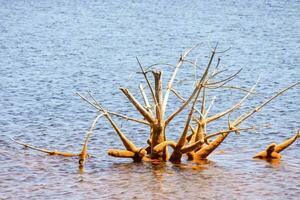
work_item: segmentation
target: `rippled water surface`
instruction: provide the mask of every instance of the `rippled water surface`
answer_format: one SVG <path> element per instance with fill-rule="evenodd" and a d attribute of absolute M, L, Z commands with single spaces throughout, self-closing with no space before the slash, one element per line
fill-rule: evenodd
<path fill-rule="evenodd" d="M 14 137 L 40 147 L 75 152 L 80 151 L 83 138 L 95 114 L 93 109 L 83 102 L 75 95 L 75 91 L 84 92 L 92 90 L 98 100 L 109 109 L 137 117 L 137 113 L 117 89 L 121 86 L 129 87 L 138 97 L 137 85 L 142 81 L 141 75 L 133 73 L 139 70 L 135 57 L 139 57 L 145 66 L 159 62 L 175 64 L 184 49 L 200 42 L 199 46 L 190 56 L 191 61 L 197 59 L 201 67 L 207 63 L 209 54 L 209 43 L 219 42 L 220 51 L 231 47 L 230 51 L 220 55 L 223 67 L 235 71 L 243 66 L 243 70 L 233 84 L 251 87 L 257 78 L 261 77 L 260 84 L 257 88 L 258 94 L 246 103 L 244 109 L 248 109 L 287 85 L 300 80 L 300 2 L 295 0 L 281 1 L 184 1 L 83 1 L 61 0 L 30 1 L 18 0 L 12 1 L 0 0 L 0 164 L 0 199 L 204 199 L 298 199 L 300 195 L 300 141 L 284 152 L 281 163 L 270 163 L 252 160 L 252 155 L 272 142 L 279 142 L 295 133 L 299 127 L 300 105 L 300 87 L 289 91 L 247 122 L 248 125 L 269 123 L 272 127 L 243 132 L 239 135 L 230 135 L 214 154 L 209 157 L 210 161 L 205 164 L 200 164 L 185 162 L 181 165 L 144 163 L 136 164 L 126 159 L 118 159 L 110 157 L 106 154 L 107 149 L 121 147 L 121 141 L 104 119 L 100 120 L 89 145 L 89 150 L 93 157 L 88 160 L 84 174 L 78 173 L 77 158 L 70 158 L 50 156 L 23 148 L 11 142 L 8 137 Z M 127 135 L 139 146 L 145 146 L 148 135 L 148 128 L 134 123 L 118 120 L 119 124 Z M 212 113 L 227 108 L 244 95 L 236 91 L 231 91 L 218 94 Z M 175 87 L 185 95 L 189 94 L 193 77 L 193 69 L 187 65 L 180 73 Z M 176 140 L 182 130 L 184 115 L 180 115 L 168 128 L 168 138 Z M 168 113 L 178 105 L 176 98 L 171 98 Z M 171 70 L 167 66 L 164 74 L 165 82 Z M 212 130 L 222 128 L 221 123 L 209 128 Z M 185 81 L 178 83 L 179 79 Z"/>

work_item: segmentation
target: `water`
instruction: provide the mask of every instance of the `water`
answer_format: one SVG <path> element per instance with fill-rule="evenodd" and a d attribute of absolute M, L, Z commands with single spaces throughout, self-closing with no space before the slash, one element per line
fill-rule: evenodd
<path fill-rule="evenodd" d="M 260 74 L 261 82 L 257 89 L 260 95 L 254 97 L 245 105 L 245 109 L 257 104 L 281 88 L 299 80 L 300 46 L 300 1 L 294 1 L 166 1 L 49 1 L 10 1 L 0 0 L 0 107 L 1 111 L 0 126 L 0 159 L 1 163 L 0 178 L 0 199 L 176 199 L 297 199 L 300 194 L 300 165 L 299 142 L 282 153 L 283 157 L 280 164 L 272 164 L 250 159 L 254 154 L 272 142 L 279 142 L 295 133 L 299 127 L 300 93 L 299 87 L 288 92 L 263 110 L 263 112 L 248 121 L 247 125 L 269 123 L 272 128 L 262 128 L 257 131 L 242 132 L 240 136 L 231 135 L 220 148 L 224 153 L 217 152 L 209 157 L 211 162 L 201 165 L 185 162 L 181 165 L 144 163 L 134 165 L 130 160 L 108 157 L 106 151 L 110 148 L 118 148 L 121 143 L 106 121 L 101 119 L 90 142 L 90 153 L 94 156 L 88 160 L 84 175 L 78 172 L 77 159 L 51 156 L 24 149 L 10 141 L 8 137 L 15 137 L 41 147 L 74 152 L 80 151 L 84 135 L 94 116 L 94 110 L 74 95 L 76 91 L 83 92 L 92 90 L 95 95 L 107 108 L 134 116 L 139 116 L 118 90 L 120 86 L 129 87 L 136 95 L 138 83 L 142 80 L 140 75 L 133 73 L 139 69 L 134 57 L 138 56 L 145 65 L 161 62 L 175 64 L 184 49 L 200 42 L 199 46 L 191 55 L 190 59 L 197 59 L 202 66 L 207 62 L 209 54 L 209 42 L 219 42 L 220 50 L 231 47 L 230 51 L 220 55 L 223 65 L 234 71 L 242 66 L 243 70 L 235 84 L 250 87 Z M 133 123 L 118 121 L 125 133 L 139 146 L 144 146 L 147 138 L 147 128 L 139 126 Z M 243 95 L 235 92 L 218 96 L 213 113 L 228 107 Z M 172 139 L 178 138 L 184 118 L 181 114 L 169 128 L 168 137 Z M 176 86 L 185 95 L 189 94 L 190 82 L 186 81 Z M 193 74 L 190 66 L 179 73 L 190 81 Z M 170 102 L 174 110 L 177 101 L 173 98 Z M 165 68 L 165 79 L 169 74 L 171 68 Z"/>

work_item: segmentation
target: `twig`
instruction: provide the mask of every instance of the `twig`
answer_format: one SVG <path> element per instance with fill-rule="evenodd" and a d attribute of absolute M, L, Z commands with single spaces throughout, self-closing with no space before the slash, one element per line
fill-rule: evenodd
<path fill-rule="evenodd" d="M 183 96 L 182 98 L 182 94 L 181 96 L 178 91 L 173 88 L 172 87 L 171 92 L 173 92 L 174 95 L 183 102 L 187 101 L 186 100 Z"/>
<path fill-rule="evenodd" d="M 167 85 L 166 91 L 163 99 L 162 110 L 162 117 L 164 118 L 165 111 L 171 89 L 176 76 L 179 69 L 182 65 L 183 64 L 185 59 L 190 52 L 196 47 L 200 44 L 198 44 L 193 47 L 189 49 L 184 53 L 181 56 L 178 63 L 177 64 L 173 73 Z"/>
<path fill-rule="evenodd" d="M 247 94 L 250 90 L 243 88 L 242 88 L 238 86 L 205 86 L 206 88 L 213 89 L 217 89 L 221 87 L 222 88 L 230 89 L 239 90 L 243 92 L 247 92 Z M 254 91 L 252 92 L 250 93 L 252 94 L 258 94 Z"/>
<path fill-rule="evenodd" d="M 74 156 L 78 156 L 81 154 L 77 153 L 61 152 L 62 151 L 50 150 L 46 149 L 37 147 L 23 142 L 22 141 L 18 141 L 13 138 L 10 138 L 12 141 L 16 143 L 25 146 L 23 147 L 27 147 L 34 150 L 42 152 L 47 153 L 50 155 L 57 155 L 69 157 Z"/>
<path fill-rule="evenodd" d="M 215 100 L 216 100 L 216 96 L 213 96 L 210 103 L 208 108 L 207 109 L 205 114 L 205 118 L 206 118 L 209 112 L 214 104 Z"/>
<path fill-rule="evenodd" d="M 217 85 L 217 84 L 221 83 L 221 85 L 215 87 L 220 87 L 231 81 L 236 77 L 237 77 L 237 76 L 242 70 L 242 68 L 240 69 L 235 73 L 232 75 L 231 75 L 225 79 L 218 81 L 206 84 L 209 86 L 213 85 Z"/>
<path fill-rule="evenodd" d="M 104 114 L 97 113 L 97 114 L 90 127 L 86 135 L 86 137 L 83 145 L 82 150 L 79 156 L 79 168 L 83 168 L 87 158 L 88 158 L 88 151 L 87 153 L 88 146 L 88 142 L 91 135 L 92 134 L 97 122 L 99 118 L 103 116 Z"/>
<path fill-rule="evenodd" d="M 259 77 L 258 79 L 254 85 L 252 87 L 248 93 L 236 104 L 230 108 L 224 111 L 213 116 L 208 118 L 206 121 L 206 123 L 209 123 L 218 119 L 235 110 L 236 108 L 237 110 L 248 97 L 250 95 L 257 85 L 260 79 Z"/>
<path fill-rule="evenodd" d="M 212 54 L 211 56 L 208 64 L 199 82 L 197 83 L 195 88 L 193 92 L 187 101 L 184 103 L 174 112 L 167 118 L 166 123 L 167 124 L 177 115 L 186 107 L 196 94 L 199 91 L 197 90 L 201 91 L 201 90 L 204 86 L 207 81 L 208 81 L 207 76 L 213 59 L 215 54 L 215 51 L 217 47 L 217 44 L 215 48 L 212 52 Z"/>
<path fill-rule="evenodd" d="M 140 83 L 139 88 L 144 100 L 145 106 L 148 112 L 152 113 L 151 108 L 150 110 L 151 107 L 148 100 L 147 96 L 145 92 L 142 83 L 141 85 Z"/>
<path fill-rule="evenodd" d="M 227 71 L 228 71 L 228 69 L 225 69 L 221 70 L 215 70 L 210 77 L 210 79 L 212 79 L 216 77 L 218 75 Z"/>
<path fill-rule="evenodd" d="M 283 89 L 273 96 L 266 101 L 249 112 L 241 116 L 233 122 L 233 126 L 237 126 L 247 119 L 255 113 L 262 109 L 262 108 L 277 97 L 281 95 L 288 90 L 300 84 L 300 82 L 298 82 L 296 83 L 291 85 Z"/>
<path fill-rule="evenodd" d="M 141 64 L 138 58 L 136 56 L 136 59 L 138 63 L 142 73 L 146 81 L 152 95 L 152 97 L 155 102 L 156 105 L 157 103 L 155 98 L 155 94 L 153 89 L 148 78 L 146 73 Z"/>
<path fill-rule="evenodd" d="M 108 111 L 103 109 L 101 105 L 96 100 L 96 105 L 93 103 L 88 99 L 80 94 L 81 93 L 76 92 L 76 96 L 77 94 L 81 99 L 89 104 L 96 109 L 102 112 L 104 112 L 104 111 L 112 115 L 122 118 L 126 120 L 134 121 L 135 122 L 144 124 L 149 126 L 150 125 L 147 121 L 139 119 L 138 119 L 131 117 L 121 114 L 114 112 Z"/>
<path fill-rule="evenodd" d="M 145 68 L 147 69 L 143 70 L 147 73 L 151 71 L 150 69 L 156 66 L 160 66 L 158 65 L 162 66 L 166 66 L 175 68 L 177 66 L 172 65 L 174 64 L 164 63 L 157 63 L 153 64 Z"/>

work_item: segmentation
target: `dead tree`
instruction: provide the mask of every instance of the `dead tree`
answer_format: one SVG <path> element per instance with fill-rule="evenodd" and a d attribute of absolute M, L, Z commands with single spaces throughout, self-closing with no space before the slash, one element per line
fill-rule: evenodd
<path fill-rule="evenodd" d="M 217 45 L 212 50 L 208 63 L 193 86 L 191 94 L 186 98 L 182 97 L 178 91 L 173 86 L 176 77 L 179 71 L 185 63 L 190 64 L 194 67 L 198 68 L 200 67 L 186 58 L 195 47 L 189 49 L 181 55 L 178 62 L 175 66 L 170 78 L 166 85 L 165 91 L 163 88 L 163 72 L 159 70 L 153 70 L 152 67 L 144 68 L 138 59 L 137 60 L 143 76 L 147 84 L 146 88 L 141 85 L 139 87 L 144 103 L 139 102 L 133 94 L 128 88 L 121 87 L 120 90 L 142 117 L 139 119 L 105 109 L 94 97 L 90 92 L 85 96 L 78 93 L 79 97 L 97 110 L 97 115 L 88 132 L 81 152 L 77 154 L 49 150 L 37 147 L 11 139 L 15 142 L 24 146 L 53 155 L 72 156 L 79 156 L 79 167 L 83 168 L 85 162 L 88 156 L 87 149 L 88 141 L 98 119 L 102 116 L 104 116 L 117 134 L 124 146 L 124 149 L 108 149 L 108 155 L 115 157 L 129 158 L 136 162 L 140 162 L 144 160 L 149 160 L 170 161 L 174 163 L 180 163 L 184 154 L 186 154 L 189 160 L 201 160 L 205 159 L 227 138 L 229 134 L 256 128 L 256 126 L 248 127 L 239 127 L 242 123 L 259 111 L 277 97 L 281 95 L 288 90 L 300 84 L 300 82 L 290 85 L 277 93 L 269 99 L 248 112 L 240 116 L 232 122 L 230 120 L 230 114 L 240 108 L 244 102 L 250 95 L 255 94 L 254 89 L 258 82 L 253 85 L 249 90 L 241 87 L 227 85 L 236 78 L 242 69 L 220 80 L 216 80 L 226 70 L 219 70 L 220 58 L 218 58 L 216 64 L 212 64 L 217 53 Z M 214 104 L 214 100 L 207 105 L 207 93 L 211 90 L 219 88 L 246 92 L 245 96 L 231 107 L 210 117 L 209 112 Z M 146 147 L 138 147 L 129 139 L 126 136 L 114 120 L 113 116 L 132 121 L 149 127 L 149 136 Z M 167 139 L 167 128 L 174 118 L 180 114 L 185 109 L 189 109 L 182 132 L 178 130 L 180 136 L 178 141 L 172 141 Z M 224 128 L 216 127 L 217 131 L 214 133 L 208 133 L 207 128 L 211 123 L 225 117 L 228 117 L 228 126 Z M 166 116 L 166 111 L 169 107 L 168 101 L 171 93 L 181 101 L 181 105 L 175 109 L 169 116 Z M 274 151 L 285 148 L 289 145 L 284 144 L 270 147 L 268 151 Z M 168 155 L 168 146 L 173 149 L 171 156 Z M 148 98 L 145 88 L 151 96 Z M 153 77 L 148 77 L 150 72 Z M 154 84 L 149 80 L 153 80 Z"/>
<path fill-rule="evenodd" d="M 180 162 L 183 154 L 187 154 L 190 160 L 206 159 L 225 139 L 231 132 L 238 132 L 242 130 L 247 130 L 254 127 L 243 128 L 239 128 L 239 125 L 274 99 L 289 89 L 299 84 L 299 82 L 288 87 L 278 93 L 267 101 L 257 107 L 253 110 L 246 114 L 241 116 L 232 123 L 228 120 L 228 127 L 215 133 L 209 134 L 206 133 L 206 128 L 210 123 L 228 115 L 241 107 L 242 103 L 252 94 L 257 83 L 249 90 L 243 89 L 239 87 L 231 87 L 226 85 L 240 73 L 240 70 L 222 80 L 214 81 L 216 77 L 224 72 L 224 70 L 219 70 L 220 59 L 218 59 L 216 66 L 211 70 L 213 60 L 217 52 L 215 47 L 212 51 L 209 61 L 202 75 L 197 81 L 191 95 L 186 99 L 180 96 L 178 92 L 173 87 L 173 83 L 179 70 L 187 59 L 187 56 L 193 48 L 190 49 L 181 55 L 168 83 L 164 94 L 163 95 L 162 71 L 150 70 L 145 71 L 138 59 L 137 60 L 150 92 L 152 101 L 155 106 L 150 106 L 149 99 L 141 85 L 140 89 L 144 102 L 144 106 L 139 102 L 127 88 L 119 88 L 123 93 L 141 115 L 143 119 L 136 119 L 120 114 L 106 111 L 95 99 L 90 93 L 88 98 L 79 94 L 81 98 L 87 102 L 99 111 L 104 112 L 106 117 L 117 133 L 125 146 L 126 150 L 109 150 L 109 155 L 117 157 L 126 157 L 133 158 L 134 161 L 140 161 L 146 158 L 155 159 L 166 161 L 168 158 L 167 146 L 174 148 L 170 158 L 170 162 Z M 206 91 L 211 89 L 222 88 L 234 89 L 239 89 L 248 93 L 238 102 L 230 108 L 218 114 L 208 117 L 209 110 L 213 103 L 206 109 Z M 148 142 L 149 146 L 145 148 L 137 148 L 121 131 L 109 115 L 114 115 L 149 126 L 150 132 Z M 177 142 L 167 140 L 166 129 L 170 122 L 181 112 L 187 107 L 192 102 L 182 134 Z M 165 117 L 169 96 L 172 91 L 182 102 L 182 105 L 178 108 L 169 116 Z M 148 77 L 148 72 L 152 72 L 154 79 L 154 87 L 151 83 Z M 201 110 L 197 109 L 197 104 L 202 92 L 201 105 Z M 193 128 L 191 123 L 193 120 L 197 122 L 196 128 Z M 215 138 L 212 142 L 208 142 L 208 138 Z M 199 114 L 198 118 L 195 114 L 195 110 Z M 188 133 L 191 129 L 191 134 Z"/>
<path fill-rule="evenodd" d="M 150 130 L 149 139 L 149 151 L 148 156 L 152 159 L 157 159 L 165 161 L 168 159 L 167 147 L 168 143 L 166 137 L 166 129 L 172 120 L 188 106 L 190 102 L 194 99 L 194 105 L 197 101 L 201 90 L 205 87 L 210 77 L 209 70 L 212 64 L 213 59 L 216 53 L 216 47 L 212 50 L 212 54 L 201 78 L 197 82 L 190 97 L 178 108 L 169 116 L 165 117 L 166 110 L 170 93 L 173 90 L 172 85 L 179 70 L 185 61 L 187 56 L 193 48 L 189 49 L 181 55 L 168 83 L 164 95 L 162 92 L 162 71 L 151 71 L 154 77 L 154 87 L 152 86 L 148 77 L 148 71 L 145 71 L 138 59 L 138 62 L 151 94 L 152 99 L 154 103 L 154 111 L 150 110 L 149 100 L 141 86 L 140 88 L 145 104 L 144 106 L 139 102 L 127 88 L 119 88 L 145 120 L 139 119 L 135 119 L 117 113 L 107 112 L 106 110 L 106 117 L 112 125 L 112 119 L 107 117 L 110 115 L 115 115 L 130 120 L 148 125 Z M 90 99 L 79 94 L 81 98 L 98 110 L 104 112 L 103 107 L 90 95 Z M 111 150 L 108 154 L 118 157 L 132 157 L 123 151 L 113 154 Z M 114 128 L 123 142 L 124 135 L 125 134 L 120 135 L 120 130 L 116 129 L 113 124 Z M 128 149 L 124 143 L 127 150 L 133 152 L 132 149 Z M 216 72 L 213 76 L 217 76 Z"/>
<path fill-rule="evenodd" d="M 89 92 L 88 98 L 79 94 L 82 99 L 87 102 L 99 111 L 103 112 L 106 117 L 119 136 L 126 149 L 113 149 L 108 151 L 108 154 L 115 157 L 123 157 L 132 158 L 135 162 L 147 159 L 156 159 L 165 161 L 169 159 L 171 162 L 180 162 L 183 154 L 187 154 L 190 160 L 206 159 L 225 139 L 231 132 L 239 133 L 239 131 L 252 129 L 256 127 L 239 128 L 240 124 L 257 112 L 274 99 L 289 89 L 299 84 L 299 82 L 288 87 L 281 91 L 271 98 L 248 113 L 241 116 L 232 123 L 228 118 L 228 127 L 215 133 L 207 134 L 206 127 L 211 123 L 223 117 L 228 116 L 233 112 L 242 106 L 243 102 L 248 98 L 248 96 L 255 93 L 254 89 L 257 83 L 249 90 L 239 87 L 226 85 L 231 81 L 241 72 L 241 69 L 221 80 L 214 80 L 226 70 L 219 70 L 220 60 L 219 58 L 215 67 L 212 67 L 212 63 L 217 52 L 217 46 L 212 49 L 210 58 L 207 65 L 199 79 L 197 80 L 193 90 L 189 97 L 185 99 L 173 87 L 174 80 L 179 70 L 185 62 L 195 65 L 186 59 L 188 55 L 194 47 L 188 50 L 182 54 L 167 84 L 164 94 L 163 95 L 162 71 L 147 69 L 145 70 L 138 59 L 137 60 L 144 78 L 152 98 L 149 98 L 141 85 L 139 88 L 144 101 L 144 105 L 138 101 L 128 89 L 123 87 L 119 89 L 127 98 L 141 115 L 141 119 L 132 118 L 118 113 L 108 111 L 103 108 Z M 224 88 L 240 90 L 247 93 L 242 99 L 231 107 L 224 111 L 209 117 L 208 116 L 209 111 L 213 103 L 206 109 L 207 90 L 215 89 Z M 124 134 L 112 119 L 112 115 L 149 126 L 149 138 L 147 142 L 149 146 L 144 148 L 137 148 Z M 190 107 L 182 134 L 177 142 L 168 140 L 167 139 L 166 129 L 172 120 L 188 106 Z M 169 97 L 171 92 L 182 101 L 182 105 L 178 108 L 169 116 L 165 116 Z M 148 75 L 149 71 L 153 74 L 154 85 L 151 84 Z M 173 152 L 169 158 L 167 150 L 168 145 L 172 148 Z M 192 121 L 196 121 L 196 129 L 192 125 Z M 201 108 L 197 109 L 198 102 L 201 102 Z M 214 138 L 212 142 L 208 142 L 210 138 Z M 153 102 L 153 107 L 150 103 Z"/>

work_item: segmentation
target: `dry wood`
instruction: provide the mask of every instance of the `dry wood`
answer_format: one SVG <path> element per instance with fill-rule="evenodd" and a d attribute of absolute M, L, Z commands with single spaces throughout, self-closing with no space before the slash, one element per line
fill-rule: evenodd
<path fill-rule="evenodd" d="M 239 125 L 255 113 L 262 109 L 265 106 L 277 97 L 281 95 L 288 90 L 300 84 L 300 82 L 293 84 L 283 89 L 266 101 L 258 106 L 256 108 L 249 112 L 243 115 L 237 119 L 232 123 L 230 123 L 230 125 L 229 130 L 233 129 L 234 130 L 238 130 L 235 128 Z M 198 151 L 196 152 L 195 157 L 196 155 L 195 159 L 206 159 L 208 155 L 214 151 L 225 139 L 229 134 L 230 133 L 226 133 L 218 137 L 212 142 L 208 145 L 202 148 Z"/>
<path fill-rule="evenodd" d="M 89 155 L 88 154 L 88 142 L 91 135 L 92 134 L 97 122 L 99 118 L 103 116 L 103 114 L 97 113 L 97 114 L 88 131 L 86 135 L 85 141 L 84 141 L 81 153 L 79 155 L 79 168 L 83 168 L 85 164 L 86 160 L 87 159 Z"/>
<path fill-rule="evenodd" d="M 76 96 L 77 94 L 82 100 L 86 102 L 94 108 L 99 111 L 103 112 L 103 108 L 102 107 L 94 98 L 90 92 L 89 94 L 92 98 L 95 101 L 93 102 L 91 101 L 87 98 L 80 94 L 81 93 L 76 92 Z M 118 113 L 105 110 L 105 112 L 106 112 L 112 115 L 123 118 L 123 119 L 132 121 L 143 124 L 148 125 L 150 125 L 147 121 L 139 119 L 134 118 L 121 114 Z"/>
<path fill-rule="evenodd" d="M 201 92 L 201 88 L 202 87 L 198 88 L 196 95 L 189 113 L 188 116 L 183 132 L 175 147 L 173 152 L 170 158 L 171 163 L 172 162 L 176 162 L 176 163 L 180 162 L 182 155 L 181 150 L 186 143 L 187 139 L 186 140 L 188 132 L 190 125 L 191 120 L 194 112 L 194 109 L 196 105 L 198 99 Z"/>
<path fill-rule="evenodd" d="M 269 160 L 273 160 L 274 159 L 278 160 L 282 157 L 281 156 L 279 153 L 288 147 L 296 141 L 300 136 L 300 130 L 298 130 L 297 134 L 290 138 L 278 145 L 274 143 L 270 144 L 266 149 L 256 154 L 253 158 Z"/>
<path fill-rule="evenodd" d="M 206 123 L 209 123 L 218 119 L 232 112 L 240 107 L 241 107 L 242 103 L 252 94 L 259 81 L 259 78 L 257 81 L 252 87 L 246 95 L 237 103 L 230 108 L 220 113 L 216 114 L 213 116 L 209 117 L 206 121 Z"/>
<path fill-rule="evenodd" d="M 209 139 L 216 136 L 222 135 L 226 133 L 229 133 L 238 131 L 242 131 L 247 130 L 256 129 L 256 127 L 250 127 L 248 128 L 236 128 L 229 130 L 222 130 L 215 133 L 213 133 L 209 135 L 205 136 L 206 137 L 202 139 L 197 141 L 197 142 L 187 145 L 183 148 L 181 149 L 181 153 L 184 154 L 193 151 L 198 148 L 202 145 L 206 143 L 208 144 L 207 141 Z"/>
<path fill-rule="evenodd" d="M 157 103 L 155 100 L 155 96 L 154 91 L 148 78 L 146 73 L 141 64 L 138 58 L 136 57 L 138 63 L 142 73 L 146 81 L 152 95 L 152 97 L 155 102 L 156 105 Z"/>
<path fill-rule="evenodd" d="M 279 153 L 275 152 L 275 150 L 276 144 L 272 143 L 274 144 L 270 144 L 266 149 L 267 150 L 262 151 L 254 156 L 253 158 L 262 159 L 268 160 L 272 160 L 274 159 L 278 160 L 282 157 L 281 156 Z"/>
<path fill-rule="evenodd" d="M 174 112 L 166 119 L 166 124 L 170 124 L 168 123 L 185 108 L 190 102 L 194 97 L 198 91 L 198 90 L 201 91 L 201 90 L 205 85 L 205 83 L 209 80 L 207 79 L 209 70 L 211 66 L 212 61 L 215 55 L 215 53 L 216 47 L 212 52 L 209 62 L 206 68 L 205 69 L 204 73 L 201 78 L 197 83 L 195 88 L 194 88 L 193 92 L 187 100 Z M 171 89 L 170 90 L 171 92 Z"/>
<path fill-rule="evenodd" d="M 144 108 L 134 97 L 130 92 L 128 89 L 124 88 L 120 88 L 120 89 L 130 101 L 136 108 L 145 119 L 150 123 L 154 123 L 154 119 L 150 112 L 149 112 L 145 109 Z"/>
<path fill-rule="evenodd" d="M 123 144 L 128 151 L 136 152 L 139 149 L 133 144 L 134 143 L 130 141 L 120 129 L 112 119 L 108 113 L 105 113 L 105 115 L 107 119 L 115 130 L 116 132 L 120 138 Z"/>
<path fill-rule="evenodd" d="M 241 116 L 233 122 L 233 126 L 237 126 L 241 124 L 244 121 L 254 114 L 259 111 L 265 106 L 277 97 L 281 95 L 285 92 L 300 84 L 300 82 L 296 82 L 298 83 L 295 83 L 283 89 L 270 98 L 266 101 L 249 112 Z"/>
<path fill-rule="evenodd" d="M 141 160 L 145 157 L 152 159 L 157 159 L 165 161 L 168 159 L 167 146 L 174 148 L 172 154 L 169 160 L 172 162 L 180 162 L 183 154 L 187 154 L 189 158 L 200 159 L 206 159 L 226 138 L 232 132 L 238 133 L 240 131 L 248 130 L 251 128 L 238 128 L 239 125 L 275 98 L 287 90 L 299 84 L 299 82 L 288 87 L 281 91 L 270 99 L 249 112 L 239 117 L 232 123 L 228 120 L 228 129 L 218 131 L 207 135 L 207 125 L 227 115 L 228 115 L 241 107 L 243 103 L 250 95 L 255 93 L 254 89 L 257 83 L 250 89 L 245 89 L 239 86 L 224 86 L 238 76 L 242 69 L 220 80 L 214 79 L 228 70 L 219 70 L 220 58 L 218 58 L 216 66 L 212 67 L 212 63 L 214 58 L 217 53 L 217 44 L 213 49 L 207 65 L 202 75 L 196 83 L 192 92 L 188 98 L 183 98 L 178 91 L 173 88 L 173 84 L 178 73 L 184 62 L 190 63 L 195 69 L 199 67 L 196 62 L 192 62 L 186 58 L 193 48 L 189 49 L 182 54 L 168 82 L 164 95 L 162 95 L 162 71 L 151 70 L 154 65 L 145 70 L 137 58 L 139 66 L 153 98 L 149 100 L 141 84 L 139 88 L 144 101 L 144 106 L 138 102 L 129 90 L 125 88 L 120 88 L 121 90 L 146 121 L 128 117 L 117 113 L 109 112 L 100 105 L 90 93 L 90 96 L 93 101 L 81 96 L 81 98 L 98 110 L 104 113 L 106 117 L 119 136 L 124 145 L 127 150 L 110 150 L 108 154 L 117 157 L 124 157 L 133 158 L 134 161 Z M 212 89 L 218 89 L 218 88 L 239 90 L 247 93 L 241 100 L 226 110 L 209 117 L 208 114 L 214 103 L 214 98 L 206 109 L 207 90 Z M 112 119 L 109 115 L 113 115 L 150 126 L 150 135 L 147 143 L 149 146 L 144 149 L 138 148 L 128 139 Z M 167 140 L 166 133 L 166 129 L 170 122 L 190 104 L 192 102 L 183 131 L 177 142 Z M 175 111 L 165 118 L 165 113 L 171 91 L 175 96 L 182 101 L 182 105 L 178 107 Z M 147 74 L 151 71 L 154 77 L 154 86 L 152 86 Z M 196 103 L 201 101 L 201 109 L 197 110 Z M 150 100 L 154 105 L 155 109 L 151 110 Z M 195 117 L 194 111 L 199 112 L 199 117 Z M 214 138 L 213 142 L 208 142 L 208 138 Z M 197 122 L 193 129 L 192 120 Z M 198 100 L 200 94 L 202 94 L 202 99 Z M 188 134 L 189 130 L 191 130 L 192 134 Z"/>
<path fill-rule="evenodd" d="M 244 102 L 251 94 L 255 94 L 254 89 L 258 82 L 257 82 L 249 89 L 239 86 L 227 86 L 243 69 L 225 77 L 223 76 L 228 69 L 220 69 L 220 58 L 217 58 L 217 62 L 214 61 L 216 54 L 228 51 L 217 51 L 218 43 L 212 50 L 207 64 L 203 69 L 203 73 L 199 75 L 195 73 L 200 69 L 197 63 L 197 59 L 194 63 L 188 59 L 188 55 L 197 45 L 187 50 L 180 56 L 179 60 L 175 66 L 169 64 L 157 63 L 147 68 L 143 67 L 138 58 L 136 58 L 142 74 L 147 84 L 145 88 L 140 84 L 139 86 L 140 94 L 144 100 L 141 104 L 130 91 L 126 88 L 121 87 L 120 89 L 130 102 L 140 114 L 140 119 L 115 112 L 109 111 L 102 106 L 89 91 L 87 96 L 76 93 L 81 99 L 97 110 L 97 115 L 86 134 L 84 142 L 80 153 L 72 153 L 46 149 L 37 147 L 11 138 L 16 143 L 32 149 L 52 155 L 71 156 L 79 156 L 79 168 L 82 169 L 88 157 L 88 142 L 99 118 L 104 116 L 117 134 L 125 148 L 108 150 L 108 155 L 115 157 L 130 158 L 135 162 L 160 160 L 158 161 L 169 161 L 175 163 L 181 162 L 183 155 L 186 154 L 189 160 L 201 160 L 206 159 L 233 131 L 237 134 L 241 131 L 253 129 L 256 127 L 242 128 L 239 127 L 242 123 L 264 107 L 273 100 L 288 90 L 300 84 L 300 81 L 283 89 L 267 100 L 248 112 L 240 116 L 233 122 L 230 121 L 230 114 L 240 108 Z M 229 108 L 211 116 L 208 115 L 210 110 L 213 107 L 215 96 L 210 101 L 207 94 L 212 89 L 220 89 L 218 88 L 246 92 L 245 96 L 240 100 Z M 114 120 L 114 116 L 123 119 L 132 121 L 149 127 L 149 135 L 145 148 L 139 148 L 123 133 L 121 129 Z M 185 98 L 173 86 L 179 71 L 185 63 L 193 66 L 195 82 L 190 95 Z M 172 141 L 167 139 L 167 128 L 171 121 L 188 107 L 189 108 L 184 127 L 177 141 Z M 267 149 L 254 156 L 257 158 L 280 158 L 280 152 L 288 147 L 300 137 L 300 130 L 298 133 L 284 142 L 278 145 L 274 144 L 269 145 Z M 181 101 L 181 105 L 173 110 L 169 116 L 165 116 L 171 91 Z M 173 67 L 173 71 L 166 85 L 165 91 L 163 86 L 162 71 L 153 68 L 159 65 L 164 66 L 164 65 Z M 209 133 L 209 124 L 220 119 L 228 115 L 228 127 L 224 129 L 214 127 L 217 132 Z M 168 147 L 172 147 L 172 153 L 169 159 L 168 155 Z M 154 77 L 149 78 L 149 71 Z M 188 79 L 186 78 L 178 82 Z"/>
<path fill-rule="evenodd" d="M 283 142 L 283 143 L 276 145 L 275 150 L 275 152 L 279 153 L 288 147 L 296 141 L 300 136 L 300 130 L 298 130 L 297 134 Z"/>
<path fill-rule="evenodd" d="M 131 158 L 133 158 L 135 154 L 134 152 L 126 150 L 113 149 L 109 149 L 108 151 L 108 155 L 115 157 Z"/>
<path fill-rule="evenodd" d="M 149 101 L 145 92 L 142 84 L 140 84 L 139 87 L 141 93 L 143 97 L 144 102 L 146 110 L 150 113 L 151 113 L 152 116 L 152 114 L 151 107 Z"/>
<path fill-rule="evenodd" d="M 12 141 L 25 147 L 28 148 L 38 151 L 45 153 L 48 153 L 49 155 L 53 155 L 68 156 L 66 157 L 73 156 L 78 156 L 81 154 L 79 153 L 75 153 L 65 152 L 54 150 L 50 150 L 34 146 L 35 145 L 28 144 L 24 142 L 13 139 L 15 138 L 10 138 Z"/>
<path fill-rule="evenodd" d="M 158 123 L 162 123 L 160 122 L 164 119 L 162 119 L 162 87 L 162 72 L 160 71 L 152 71 L 153 75 L 154 75 L 155 85 L 155 90 L 156 108 L 156 117 L 158 121 Z"/>
<path fill-rule="evenodd" d="M 184 52 L 180 57 L 179 61 L 176 66 L 174 71 L 167 85 L 166 91 L 163 99 L 162 110 L 162 116 L 163 118 L 166 110 L 166 108 L 170 92 L 172 88 L 172 85 L 174 81 L 178 71 L 181 66 L 183 65 L 184 61 L 189 53 L 195 48 L 199 45 L 198 44 Z"/>
<path fill-rule="evenodd" d="M 163 142 L 162 142 L 154 147 L 153 151 L 156 153 L 162 152 L 163 151 L 165 147 L 170 146 L 174 149 L 176 146 L 176 142 L 172 141 L 165 141 Z"/>
<path fill-rule="evenodd" d="M 225 133 L 219 136 L 213 141 L 210 143 L 208 144 L 210 145 L 205 146 L 199 150 L 195 153 L 194 158 L 196 160 L 206 159 L 208 156 L 209 155 L 222 143 L 229 134 L 229 132 L 227 133 Z"/>
<path fill-rule="evenodd" d="M 100 114 L 98 112 L 90 127 L 87 133 L 83 144 L 82 149 L 80 153 L 76 153 L 64 152 L 54 150 L 50 150 L 42 148 L 37 147 L 20 141 L 18 141 L 13 138 L 11 138 L 11 140 L 18 144 L 22 145 L 31 149 L 45 153 L 47 153 L 50 155 L 56 155 L 69 157 L 78 156 L 79 158 L 79 168 L 83 169 L 87 158 L 89 157 L 88 150 L 88 142 L 91 135 L 92 134 L 98 120 L 104 114 Z"/>

